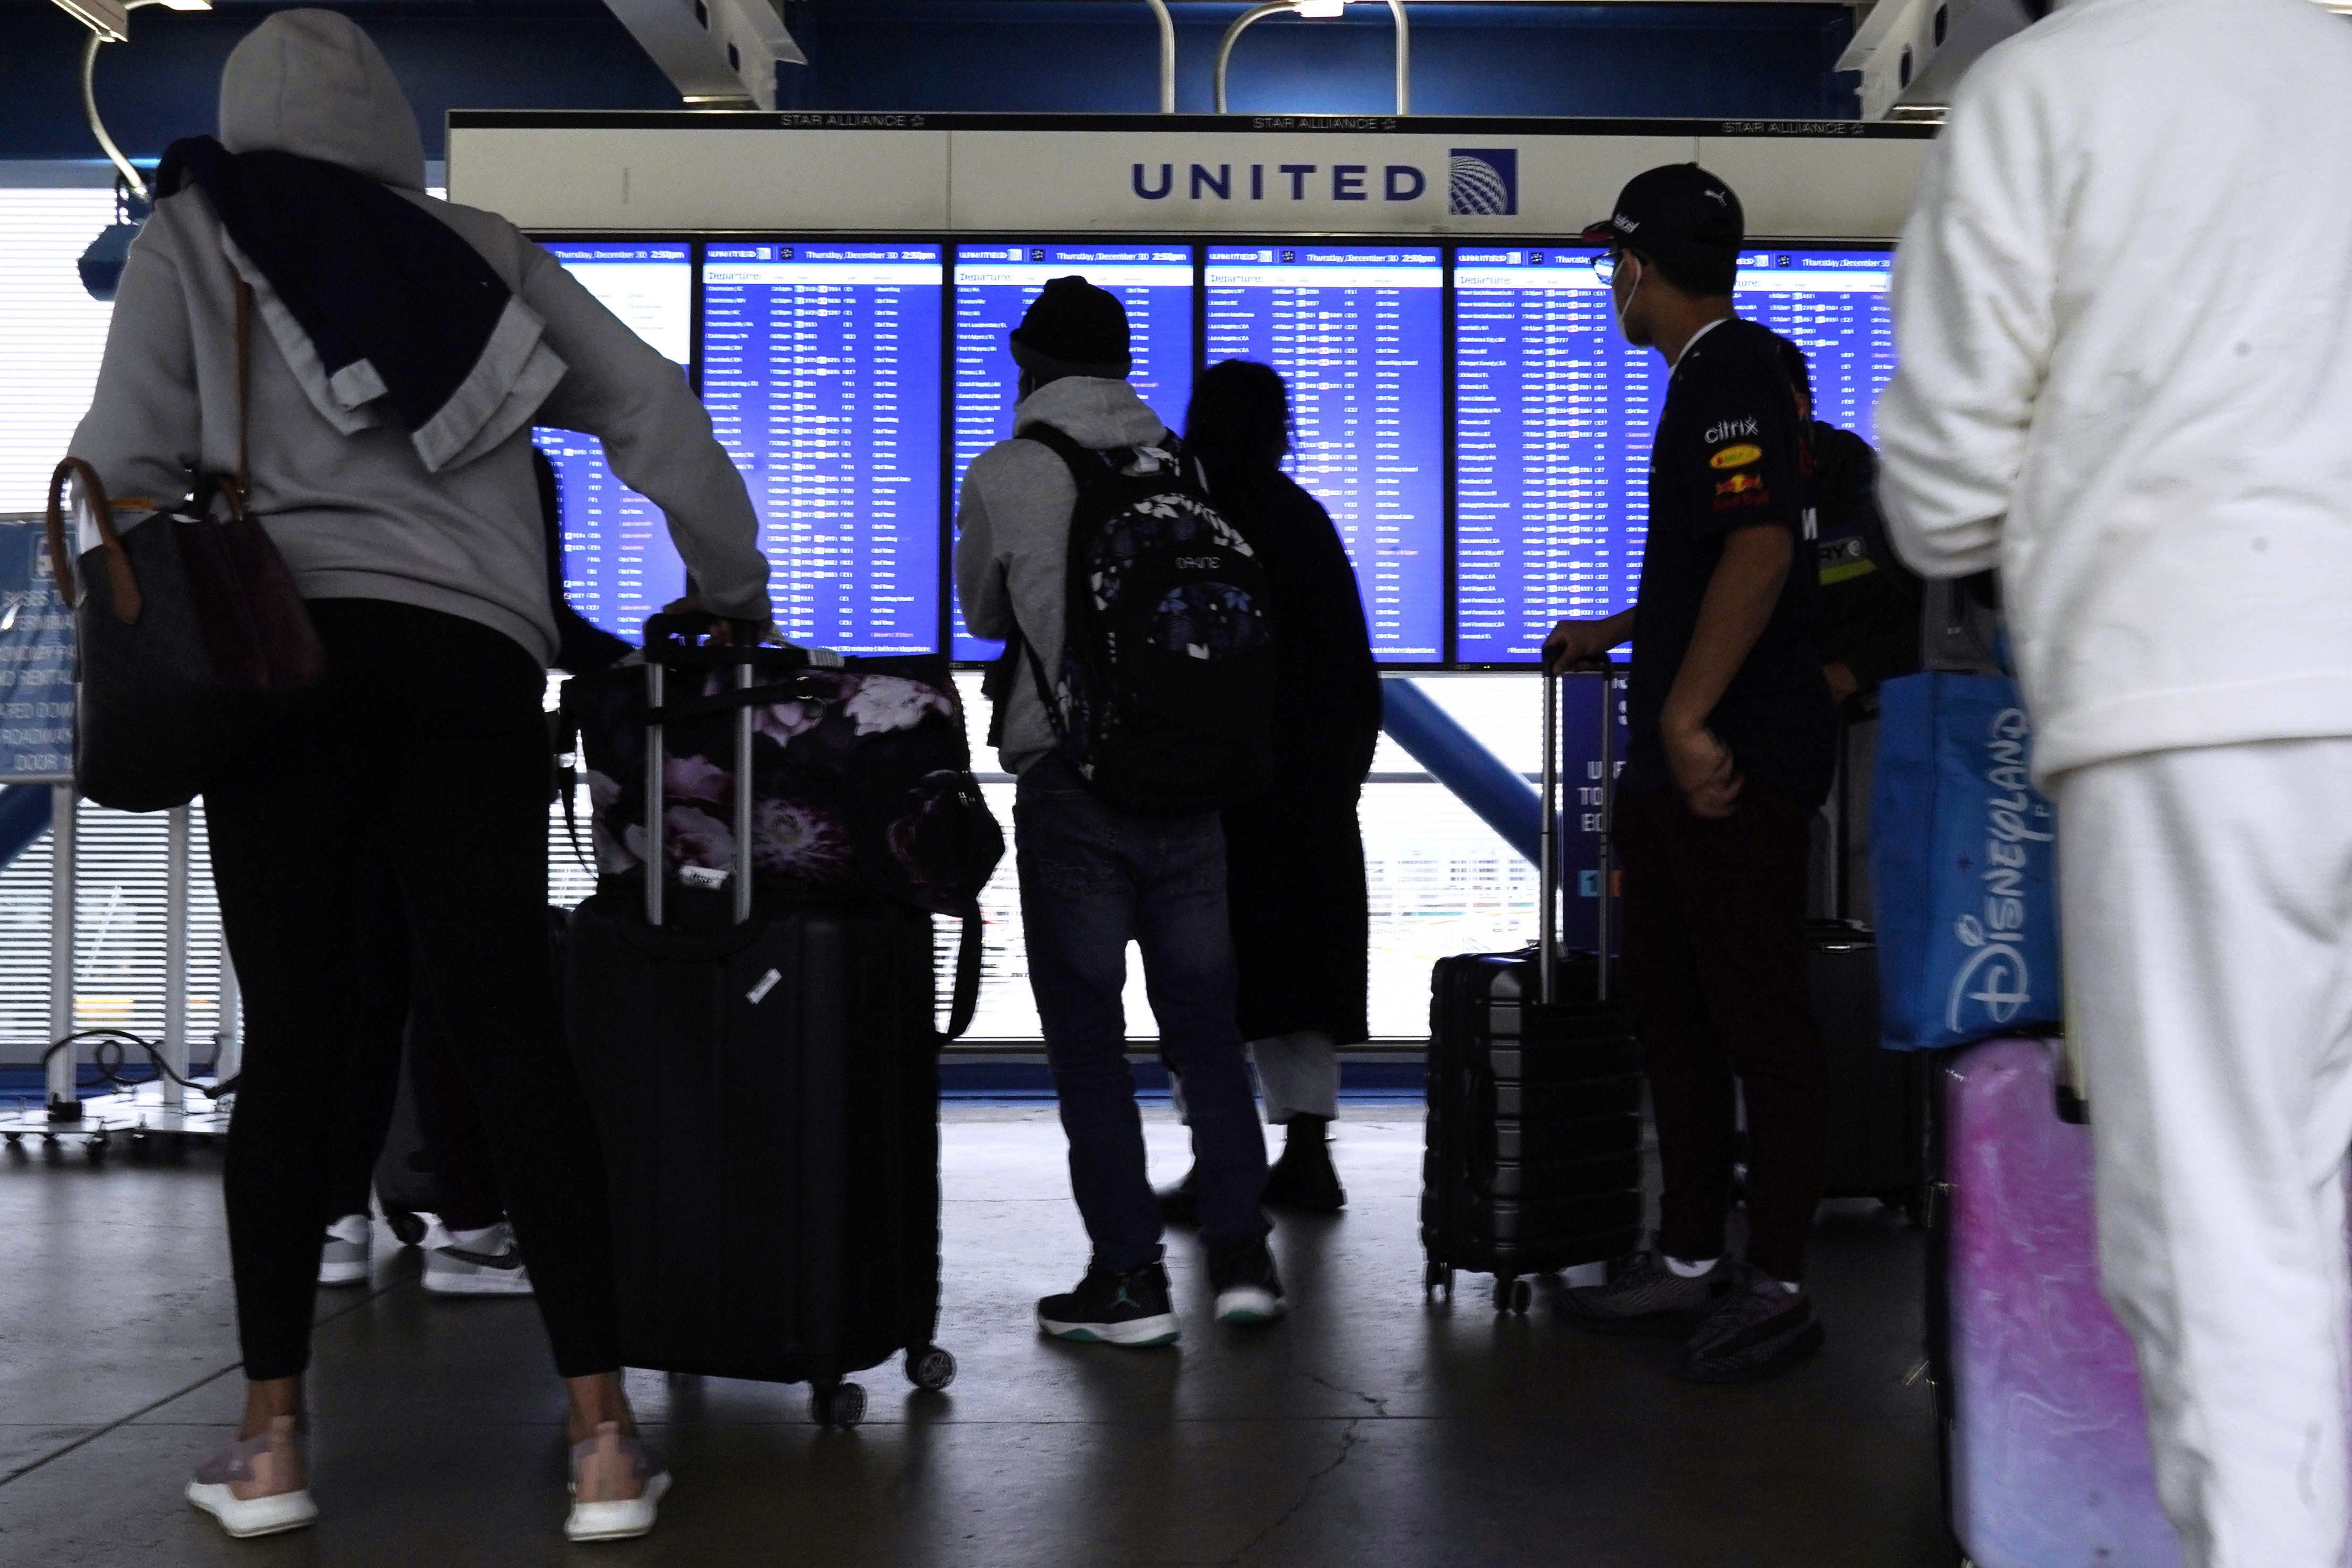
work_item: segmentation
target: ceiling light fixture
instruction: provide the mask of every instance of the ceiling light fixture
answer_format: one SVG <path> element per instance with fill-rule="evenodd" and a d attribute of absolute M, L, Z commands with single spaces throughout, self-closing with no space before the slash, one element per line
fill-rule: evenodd
<path fill-rule="evenodd" d="M 1213 74 L 1214 109 L 1221 115 L 1228 112 L 1226 85 L 1229 64 L 1234 45 L 1244 31 L 1266 16 L 1287 13 L 1304 19 L 1333 19 L 1342 17 L 1349 0 L 1270 0 L 1244 11 L 1229 27 L 1220 44 Z M 1395 113 L 1401 117 L 1410 113 L 1410 36 L 1403 0 L 1386 0 L 1395 28 Z"/>

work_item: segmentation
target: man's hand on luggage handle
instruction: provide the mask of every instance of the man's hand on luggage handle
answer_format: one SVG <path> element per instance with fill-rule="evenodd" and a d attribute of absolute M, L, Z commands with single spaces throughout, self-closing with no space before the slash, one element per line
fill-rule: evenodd
<path fill-rule="evenodd" d="M 1557 623 L 1544 643 L 1543 657 L 1547 673 L 1555 675 L 1575 670 L 1598 669 L 1603 655 L 1633 635 L 1633 612 L 1627 611 L 1600 621 L 1562 621 Z"/>

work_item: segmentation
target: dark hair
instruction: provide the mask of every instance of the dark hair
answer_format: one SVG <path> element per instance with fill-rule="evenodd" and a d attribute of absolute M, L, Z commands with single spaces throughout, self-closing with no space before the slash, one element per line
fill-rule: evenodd
<path fill-rule="evenodd" d="M 1187 411 L 1183 439 L 1188 448 L 1210 468 L 1270 467 L 1277 464 L 1290 435 L 1290 413 L 1286 388 L 1280 375 L 1268 364 L 1228 359 L 1206 369 L 1196 379 Z"/>
<path fill-rule="evenodd" d="M 1736 284 L 1738 251 L 1710 246 L 1685 246 L 1643 252 L 1662 277 L 1681 291 L 1698 299 L 1730 296 Z"/>
<path fill-rule="evenodd" d="M 1810 402 L 1813 397 L 1808 361 L 1802 350 L 1788 339 L 1776 336 L 1776 344 L 1786 372 L 1794 389 Z"/>

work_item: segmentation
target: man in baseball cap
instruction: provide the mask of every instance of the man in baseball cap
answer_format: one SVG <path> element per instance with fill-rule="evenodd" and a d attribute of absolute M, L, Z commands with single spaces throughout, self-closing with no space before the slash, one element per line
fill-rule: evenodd
<path fill-rule="evenodd" d="M 1807 992 L 1803 925 L 1811 821 L 1832 781 L 1836 720 L 1816 649 L 1817 575 L 1798 548 L 1812 532 L 1810 445 L 1775 334 L 1737 316 L 1731 298 L 1744 225 L 1738 197 L 1707 171 L 1687 163 L 1652 169 L 1626 184 L 1608 222 L 1588 230 L 1628 341 L 1661 350 L 1671 377 L 1652 449 L 1648 519 L 1637 605 L 1601 621 L 1560 622 L 1546 644 L 1552 669 L 1587 665 L 1630 637 L 1635 645 L 1627 708 L 1632 746 L 1617 789 L 1612 833 L 1622 868 L 1628 991 L 1644 1043 L 1664 1175 L 1660 1228 L 1652 1249 L 1614 1270 L 1609 1283 L 1567 1291 L 1561 1308 L 1571 1320 L 1605 1332 L 1687 1334 L 1678 1374 L 1696 1382 L 1744 1382 L 1774 1375 L 1815 1352 L 1824 1337 L 1801 1281 L 1827 1140 L 1825 1064 Z M 1735 1079 L 1747 1110 L 1749 1239 L 1744 1260 L 1729 1257 L 1726 1235 L 1736 1154 Z"/>
<path fill-rule="evenodd" d="M 1669 280 L 1697 298 L 1727 298 L 1731 291 L 1738 252 L 1744 240 L 1744 214 L 1739 200 L 1726 183 L 1695 163 L 1659 166 L 1636 176 L 1622 188 L 1610 219 L 1583 230 L 1584 242 L 1643 257 Z"/>

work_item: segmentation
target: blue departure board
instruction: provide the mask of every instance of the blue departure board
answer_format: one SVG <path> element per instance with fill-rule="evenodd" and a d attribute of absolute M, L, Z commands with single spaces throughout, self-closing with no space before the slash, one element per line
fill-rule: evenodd
<path fill-rule="evenodd" d="M 1209 246 L 1206 261 L 1206 360 L 1247 359 L 1271 364 L 1289 384 L 1296 434 L 1288 470 L 1331 514 L 1355 570 L 1377 655 L 1383 663 L 1435 663 L 1444 659 L 1443 265 L 1440 248 L 1288 245 L 1271 246 Z"/>
<path fill-rule="evenodd" d="M 686 574 L 659 507 L 621 483 L 609 467 L 597 437 L 543 426 L 532 437 L 555 465 L 560 488 L 567 594 L 575 609 L 594 624 L 635 642 L 646 618 L 683 593 Z M 684 369 L 691 358 L 692 266 L 687 243 L 602 242 L 550 244 L 547 247 L 586 288 L 663 355 Z"/>
<path fill-rule="evenodd" d="M 1625 343 L 1590 248 L 1464 248 L 1456 253 L 1454 304 L 1456 336 L 1456 661 L 1467 664 L 1532 663 L 1554 622 L 1607 616 L 1634 603 L 1646 531 L 1648 455 L 1669 377 L 1660 354 Z M 1816 417 L 1872 437 L 1871 413 L 1895 367 L 1885 294 L 1892 255 L 1882 247 L 1816 247 L 1743 253 L 1734 299 L 1740 313 L 1787 336 L 1807 352 L 1817 397 Z"/>
<path fill-rule="evenodd" d="M 970 462 L 991 444 L 1010 435 L 1019 375 L 1008 347 L 1008 336 L 1049 278 L 1076 275 L 1117 296 L 1128 313 L 1133 366 L 1129 379 L 1139 394 L 1170 427 L 1181 429 L 1191 386 L 1194 357 L 1194 256 L 1190 246 L 1160 244 L 1066 245 L 994 241 L 957 246 L 955 266 L 952 481 L 958 496 Z M 964 627 L 960 603 L 955 605 L 952 624 L 954 657 L 960 660 L 992 660 L 1003 643 L 974 637 Z"/>
<path fill-rule="evenodd" d="M 1624 343 L 1609 291 L 1592 268 L 1592 250 L 1464 249 L 1455 259 L 1456 656 L 1462 663 L 1509 662 L 1537 657 L 1545 633 L 1560 619 L 1606 616 L 1632 603 L 1646 528 L 1648 453 L 1667 377 L 1659 356 Z"/>
<path fill-rule="evenodd" d="M 1767 326 L 1796 344 L 1808 357 L 1818 420 L 1857 433 L 1875 446 L 1874 409 L 1895 370 L 1895 343 L 1887 296 L 1894 255 L 1885 247 L 1815 248 L 1743 252 L 1734 303 L 1741 315 Z"/>
<path fill-rule="evenodd" d="M 940 599 L 940 347 L 944 269 L 940 244 L 814 242 L 706 245 L 703 289 L 703 395 L 719 439 L 744 473 L 761 522 L 778 624 L 792 641 L 856 653 L 908 653 L 939 648 Z"/>

